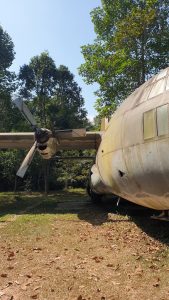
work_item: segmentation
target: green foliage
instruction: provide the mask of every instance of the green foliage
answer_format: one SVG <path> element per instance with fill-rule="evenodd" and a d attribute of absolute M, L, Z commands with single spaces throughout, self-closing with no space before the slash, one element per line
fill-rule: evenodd
<path fill-rule="evenodd" d="M 14 189 L 15 179 L 17 169 L 18 165 L 18 162 L 20 154 L 17 150 L 9 151 L 1 150 L 0 157 L 0 183 L 1 181 L 0 190 L 2 191 L 7 189 L 12 190 Z"/>
<path fill-rule="evenodd" d="M 0 72 L 6 71 L 11 65 L 14 58 L 14 45 L 8 33 L 3 30 L 2 26 L 0 26 Z"/>
<path fill-rule="evenodd" d="M 9 35 L 6 33 L 0 25 L 0 131 L 2 132 L 6 130 L 10 130 L 12 125 L 11 102 L 10 95 L 13 90 L 14 92 L 15 86 L 15 74 L 9 71 L 8 69 L 11 65 L 14 58 L 15 53 L 14 50 L 14 45 Z"/>
<path fill-rule="evenodd" d="M 25 98 L 29 100 L 33 98 L 33 108 L 35 108 L 34 114 L 37 116 L 40 122 L 41 126 L 47 126 L 46 105 L 49 99 L 52 95 L 54 91 L 55 86 L 57 83 L 57 74 L 56 76 L 57 70 L 53 59 L 49 56 L 48 52 L 43 52 L 38 56 L 34 56 L 30 61 L 29 65 L 23 65 L 20 69 L 19 75 L 18 77 L 20 81 L 20 94 Z"/>
<path fill-rule="evenodd" d="M 50 188 L 55 190 L 57 189 L 64 188 L 66 189 L 70 187 L 81 187 L 85 188 L 86 187 L 89 171 L 91 167 L 93 164 L 93 160 L 88 160 L 83 158 L 83 156 L 93 156 L 95 155 L 95 151 L 86 150 L 84 151 L 70 150 L 72 151 L 62 151 L 58 153 L 62 158 L 66 157 L 66 159 L 64 159 L 52 160 L 50 166 L 50 171 L 52 175 L 50 182 L 49 181 Z M 72 156 L 73 157 L 81 157 L 81 159 L 72 159 Z M 69 161 L 68 157 L 71 157 Z"/>
<path fill-rule="evenodd" d="M 49 101 L 47 106 L 48 122 L 51 128 L 54 127 L 57 129 L 76 128 L 83 127 L 87 124 L 86 111 L 84 108 L 84 100 L 81 94 L 81 89 L 78 85 L 74 80 L 73 74 L 69 71 L 67 67 L 61 65 L 57 70 L 58 77 L 57 80 L 57 85 L 55 86 L 54 95 Z"/>
<path fill-rule="evenodd" d="M 20 81 L 20 94 L 28 100 L 34 112 L 35 117 L 39 120 L 40 126 L 51 128 L 63 129 L 66 128 L 75 128 L 80 126 L 78 125 L 84 126 L 85 122 L 87 122 L 86 115 L 86 111 L 84 108 L 84 100 L 81 94 L 81 89 L 74 80 L 73 74 L 64 65 L 57 68 L 53 60 L 46 51 L 37 56 L 33 57 L 30 61 L 29 65 L 25 65 L 20 68 L 19 76 L 18 77 Z"/>
<path fill-rule="evenodd" d="M 169 61 L 168 55 L 169 49 L 169 9 L 168 11 L 169 1 L 146 0 L 132 1 L 127 0 L 123 1 L 117 0 L 112 1 L 108 0 L 102 0 L 102 7 L 98 7 L 91 12 L 91 17 L 97 37 L 92 45 L 82 46 L 82 53 L 86 62 L 80 66 L 79 71 L 85 81 L 89 84 L 96 82 L 99 84 L 99 90 L 95 93 L 98 97 L 95 106 L 101 116 L 110 116 L 112 112 L 116 109 L 117 105 L 136 88 L 143 83 L 154 73 L 167 66 Z"/>

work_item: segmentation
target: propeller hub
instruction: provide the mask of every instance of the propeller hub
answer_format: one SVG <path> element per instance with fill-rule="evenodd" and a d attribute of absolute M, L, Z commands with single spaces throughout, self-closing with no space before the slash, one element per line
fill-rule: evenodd
<path fill-rule="evenodd" d="M 35 139 L 37 142 L 37 143 L 41 144 L 46 143 L 49 139 L 51 135 L 51 131 L 47 129 L 43 128 L 36 128 L 35 135 Z"/>

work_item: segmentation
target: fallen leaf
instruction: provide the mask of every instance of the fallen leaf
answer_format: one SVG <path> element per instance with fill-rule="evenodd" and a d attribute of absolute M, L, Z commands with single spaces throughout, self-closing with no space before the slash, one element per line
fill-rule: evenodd
<path fill-rule="evenodd" d="M 62 257 L 58 256 L 54 259 L 57 260 L 62 259 L 60 258 Z"/>
<path fill-rule="evenodd" d="M 40 247 L 37 247 L 33 248 L 33 251 L 41 251 L 43 249 Z"/>
<path fill-rule="evenodd" d="M 112 281 L 110 282 L 114 285 L 120 285 L 120 283 L 118 282 Z"/>
<path fill-rule="evenodd" d="M 141 276 L 143 272 L 143 269 L 141 267 L 138 267 L 137 269 L 136 267 L 135 274 Z"/>
<path fill-rule="evenodd" d="M 34 295 L 32 295 L 31 298 L 33 299 L 37 299 L 38 297 L 38 295 L 36 294 Z"/>
<path fill-rule="evenodd" d="M 117 271 L 120 267 L 120 265 L 118 263 L 114 270 Z"/>
<path fill-rule="evenodd" d="M 23 291 L 26 291 L 27 289 L 26 285 L 22 285 L 21 288 Z"/>
<path fill-rule="evenodd" d="M 0 277 L 6 278 L 7 276 L 8 275 L 4 273 L 0 275 L 2 276 Z"/>
<path fill-rule="evenodd" d="M 153 264 L 149 266 L 149 268 L 154 270 L 158 270 L 160 268 L 156 265 L 158 264 Z"/>
<path fill-rule="evenodd" d="M 96 256 L 91 259 L 95 260 L 96 263 L 100 263 L 103 259 L 103 257 L 101 256 L 97 257 L 99 256 Z"/>
<path fill-rule="evenodd" d="M 113 267 L 115 265 L 111 264 L 107 264 L 107 267 Z"/>
<path fill-rule="evenodd" d="M 159 287 L 160 283 L 159 285 L 159 282 L 157 282 L 152 285 L 155 287 Z"/>
<path fill-rule="evenodd" d="M 155 287 L 159 287 L 160 283 L 160 278 L 157 278 L 157 281 L 152 285 Z"/>
<path fill-rule="evenodd" d="M 41 286 L 38 286 L 33 289 L 35 291 L 41 288 Z"/>
<path fill-rule="evenodd" d="M 33 280 L 29 278 L 27 282 L 25 284 L 26 286 L 30 286 L 28 285 L 32 284 Z"/>
<path fill-rule="evenodd" d="M 10 266 L 6 269 L 10 270 L 14 269 L 14 266 Z"/>
<path fill-rule="evenodd" d="M 12 250 L 10 253 L 9 251 L 8 257 L 14 257 L 15 255 L 15 254 Z"/>

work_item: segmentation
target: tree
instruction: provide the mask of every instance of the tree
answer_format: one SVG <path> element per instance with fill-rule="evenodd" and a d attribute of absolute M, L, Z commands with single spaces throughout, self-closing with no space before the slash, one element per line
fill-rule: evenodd
<path fill-rule="evenodd" d="M 64 65 L 57 68 L 53 60 L 46 51 L 38 56 L 33 57 L 30 61 L 29 65 L 25 65 L 20 68 L 19 76 L 18 77 L 20 81 L 20 94 L 29 101 L 34 111 L 34 115 L 38 117 L 41 126 L 60 129 L 77 127 L 82 126 L 87 122 L 86 116 L 87 112 L 84 108 L 84 100 L 81 94 L 81 89 L 74 80 L 74 75 Z"/>
<path fill-rule="evenodd" d="M 87 126 L 87 119 L 86 117 L 87 113 L 84 107 L 84 99 L 81 94 L 81 89 L 78 85 L 74 80 L 74 75 L 70 72 L 66 66 L 61 65 L 57 70 L 58 77 L 57 80 L 57 84 L 54 91 L 54 96 L 48 104 L 48 113 L 49 121 L 54 125 L 56 129 L 77 128 Z"/>
<path fill-rule="evenodd" d="M 85 125 L 89 125 L 86 116 L 87 112 L 84 108 L 84 100 L 81 94 L 81 89 L 75 81 L 73 75 L 66 66 L 61 66 L 57 68 L 53 60 L 46 51 L 38 56 L 33 57 L 28 65 L 25 65 L 20 68 L 19 76 L 20 86 L 19 92 L 26 100 L 40 124 L 40 126 L 44 126 L 50 129 L 66 129 L 84 127 Z M 36 160 L 36 164 L 33 163 L 27 174 L 27 178 L 25 182 L 33 188 L 34 188 L 35 184 L 40 187 L 43 172 L 42 172 L 42 163 L 40 160 Z M 61 162 L 61 167 L 55 166 L 52 163 L 50 167 L 50 172 L 48 175 L 48 180 L 50 188 L 54 186 L 53 181 L 57 181 L 60 186 L 64 186 L 64 182 L 60 176 L 62 169 L 66 169 L 64 175 L 67 176 L 69 172 L 65 166 L 68 165 Z M 31 171 L 32 169 L 34 174 L 36 174 L 35 179 Z M 46 176 L 45 177 L 45 183 L 47 183 Z M 58 181 L 57 179 L 59 175 L 60 179 Z M 36 171 L 39 170 L 39 173 Z"/>
<path fill-rule="evenodd" d="M 56 76 L 57 70 L 53 59 L 49 56 L 48 52 L 43 52 L 38 56 L 34 56 L 30 61 L 29 65 L 23 65 L 20 69 L 19 75 L 18 77 L 20 81 L 20 93 L 24 98 L 29 99 L 33 99 L 33 105 L 35 110 L 34 114 L 39 118 L 41 126 L 46 126 L 47 124 L 46 105 L 49 99 L 52 95 L 54 90 L 55 84 L 56 86 L 57 74 Z"/>
<path fill-rule="evenodd" d="M 14 50 L 14 45 L 10 37 L 7 32 L 3 30 L 2 26 L 0 26 L 0 131 L 2 132 L 6 130 L 10 130 L 11 128 L 11 124 L 12 112 L 11 107 L 12 107 L 10 94 L 15 88 L 14 79 L 15 81 L 15 74 L 9 71 L 8 69 L 11 65 L 13 61 L 15 53 Z"/>
<path fill-rule="evenodd" d="M 99 90 L 95 93 L 98 97 L 96 104 L 96 108 L 100 114 L 109 116 L 115 109 L 118 104 L 136 88 L 142 84 L 153 74 L 168 65 L 169 59 L 168 55 L 169 49 L 169 0 L 160 1 L 154 0 L 127 0 L 123 1 L 117 0 L 102 0 L 102 7 L 95 8 L 91 13 L 92 20 L 95 30 L 97 36 L 93 44 L 82 46 L 82 53 L 86 62 L 80 66 L 80 73 L 88 84 L 96 82 L 99 84 Z"/>
<path fill-rule="evenodd" d="M 1 72 L 5 72 L 11 65 L 14 58 L 15 53 L 14 50 L 14 45 L 10 37 L 7 32 L 3 30 L 2 26 L 0 26 L 0 70 Z"/>

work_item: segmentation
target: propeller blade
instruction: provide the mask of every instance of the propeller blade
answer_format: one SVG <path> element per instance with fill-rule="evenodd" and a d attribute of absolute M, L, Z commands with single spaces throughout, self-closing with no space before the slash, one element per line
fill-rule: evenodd
<path fill-rule="evenodd" d="M 28 122 L 34 127 L 36 127 L 36 122 L 32 114 L 22 99 L 18 98 L 15 98 L 13 101 L 17 107 L 23 115 Z"/>
<path fill-rule="evenodd" d="M 36 151 L 37 146 L 37 142 L 35 140 L 35 142 L 27 154 L 20 167 L 16 175 L 22 178 L 23 178 L 29 166 L 30 165 Z"/>

